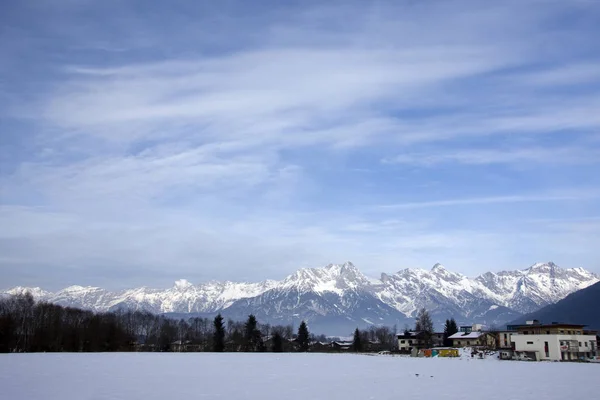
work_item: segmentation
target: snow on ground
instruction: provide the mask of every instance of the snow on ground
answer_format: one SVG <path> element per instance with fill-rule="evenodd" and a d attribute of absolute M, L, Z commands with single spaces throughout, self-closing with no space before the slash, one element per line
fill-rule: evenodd
<path fill-rule="evenodd" d="M 15 400 L 79 400 L 132 399 L 155 400 L 184 399 L 303 399 L 446 399 L 483 398 L 487 400 L 532 399 L 597 398 L 596 380 L 600 372 L 600 365 L 567 363 L 500 361 L 492 359 L 482 360 L 468 358 L 456 359 L 433 359 L 343 354 L 254 354 L 226 353 L 222 354 L 200 353 L 124 353 L 60 354 L 18 354 L 0 355 L 0 399 Z"/>

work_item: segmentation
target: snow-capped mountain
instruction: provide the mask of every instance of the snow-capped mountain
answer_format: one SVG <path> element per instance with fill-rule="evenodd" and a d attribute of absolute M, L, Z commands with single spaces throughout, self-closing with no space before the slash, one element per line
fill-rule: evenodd
<path fill-rule="evenodd" d="M 555 303 L 570 294 L 598 282 L 598 276 L 582 268 L 562 269 L 550 261 L 549 263 L 537 263 L 522 271 L 504 271 L 496 274 L 488 272 L 475 279 L 491 292 L 490 297 L 495 301 L 523 313 L 528 313 L 547 305 Z"/>
<path fill-rule="evenodd" d="M 303 319 L 314 325 L 327 326 L 329 332 L 331 326 L 362 326 L 370 324 L 411 324 L 418 308 L 426 307 L 438 323 L 451 316 L 455 317 L 459 323 L 476 322 L 499 325 L 562 299 L 570 294 L 600 281 L 598 276 L 581 268 L 562 269 L 552 263 L 538 263 L 524 270 L 491 272 L 472 278 L 450 271 L 437 263 L 431 270 L 405 269 L 393 274 L 382 274 L 379 280 L 365 277 L 351 262 L 340 265 L 329 265 L 325 267 L 301 269 L 281 281 L 267 281 L 255 283 L 212 282 L 194 285 L 185 280 L 176 281 L 174 286 L 165 290 L 142 288 L 113 292 L 95 287 L 72 286 L 54 293 L 37 288 L 14 288 L 4 293 L 15 294 L 30 292 L 37 299 L 69 306 L 101 311 L 124 309 L 146 310 L 155 313 L 195 313 L 208 315 L 220 312 L 231 318 L 244 318 L 252 312 L 262 322 L 279 323 L 297 322 Z"/>
<path fill-rule="evenodd" d="M 122 309 L 144 310 L 154 313 L 167 313 L 172 312 L 187 313 L 194 312 L 198 313 L 211 312 L 227 308 L 237 300 L 257 296 L 278 284 L 276 281 L 266 281 L 258 283 L 210 282 L 198 285 L 194 285 L 182 279 L 175 282 L 174 286 L 165 290 L 145 288 L 145 287 L 112 292 L 96 287 L 72 286 L 53 293 L 45 291 L 39 288 L 31 288 L 17 287 L 5 292 L 9 294 L 21 294 L 30 292 L 36 300 L 41 300 L 66 306 L 88 309 L 96 311 L 108 311 Z"/>
<path fill-rule="evenodd" d="M 377 284 L 365 276 L 351 263 L 340 265 L 329 265 L 323 268 L 302 269 L 291 275 L 275 287 L 256 297 L 240 300 L 222 312 L 225 316 L 236 319 L 241 319 L 252 313 L 260 320 L 280 324 L 296 323 L 302 320 L 309 321 L 312 328 L 319 331 L 337 334 L 349 332 L 357 326 L 373 325 L 393 325 L 406 320 L 406 316 L 377 297 L 375 289 Z"/>

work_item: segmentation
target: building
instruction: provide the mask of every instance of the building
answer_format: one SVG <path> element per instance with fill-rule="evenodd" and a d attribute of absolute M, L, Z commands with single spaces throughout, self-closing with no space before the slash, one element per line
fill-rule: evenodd
<path fill-rule="evenodd" d="M 420 349 L 428 347 L 426 337 L 427 336 L 425 332 L 408 331 L 397 335 L 398 343 L 398 349 L 402 352 L 411 352 L 413 348 Z M 444 333 L 433 333 L 431 336 L 431 347 L 440 347 L 444 346 Z"/>
<path fill-rule="evenodd" d="M 460 326 L 459 328 L 459 332 L 466 333 L 470 333 L 474 331 L 482 331 L 484 330 L 484 326 L 481 324 L 471 324 L 473 325 L 464 326 Z"/>
<path fill-rule="evenodd" d="M 185 341 L 179 340 L 172 343 L 171 342 L 170 348 L 172 352 L 197 352 L 203 350 L 201 345 L 197 344 L 195 344 L 191 341 L 189 340 Z"/>
<path fill-rule="evenodd" d="M 432 343 L 433 347 L 442 347 L 445 345 L 444 342 L 444 333 L 442 332 L 438 332 L 440 333 L 433 333 L 432 338 Z"/>
<path fill-rule="evenodd" d="M 598 345 L 596 332 L 584 330 L 585 325 L 573 324 L 565 324 L 554 322 L 550 324 L 543 324 L 538 321 L 527 321 L 527 324 L 508 327 L 515 332 L 512 333 L 511 340 L 515 358 L 521 359 L 540 360 L 568 361 L 573 360 L 594 359 L 598 358 Z"/>
<path fill-rule="evenodd" d="M 398 347 L 399 351 L 404 352 L 410 352 L 414 349 L 420 349 L 425 347 L 424 335 L 423 332 L 407 331 L 397 335 L 398 343 Z"/>
<path fill-rule="evenodd" d="M 496 348 L 500 350 L 501 349 L 512 349 L 512 343 L 511 341 L 512 335 L 516 332 L 507 330 L 505 330 L 501 331 L 495 332 L 496 340 Z"/>
<path fill-rule="evenodd" d="M 474 324 L 471 326 L 461 326 L 460 331 L 450 336 L 448 339 L 451 340 L 454 347 L 483 347 L 492 348 L 496 346 L 496 336 L 491 333 L 483 331 L 483 326 L 479 324 Z"/>
<path fill-rule="evenodd" d="M 341 351 L 346 351 L 351 350 L 353 345 L 353 341 L 332 341 L 330 345 L 332 350 Z"/>
<path fill-rule="evenodd" d="M 476 331 L 472 331 L 468 333 L 463 332 L 459 332 L 449 337 L 452 342 L 454 347 L 479 347 L 494 348 L 496 344 L 496 340 L 494 335 L 490 333 L 486 332 Z"/>
<path fill-rule="evenodd" d="M 502 331 L 495 332 L 495 336 L 496 348 L 499 352 L 499 359 L 513 359 L 512 336 L 516 332 L 508 330 L 504 330 Z"/>

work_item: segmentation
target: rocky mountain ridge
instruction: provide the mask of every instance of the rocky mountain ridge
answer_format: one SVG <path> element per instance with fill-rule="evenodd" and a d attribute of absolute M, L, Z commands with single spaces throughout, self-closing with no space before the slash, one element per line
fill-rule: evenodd
<path fill-rule="evenodd" d="M 431 270 L 417 269 L 403 269 L 394 274 L 383 273 L 379 279 L 368 278 L 351 262 L 340 265 L 332 264 L 325 267 L 300 269 L 281 281 L 268 280 L 258 283 L 210 282 L 194 285 L 185 280 L 178 280 L 172 288 L 163 289 L 138 288 L 114 292 L 95 287 L 72 286 L 56 292 L 50 292 L 37 288 L 17 287 L 3 292 L 10 294 L 29 292 L 38 300 L 98 311 L 125 309 L 145 310 L 155 313 L 164 313 L 213 315 L 218 312 L 233 318 L 243 318 L 252 312 L 260 320 L 272 323 L 294 323 L 302 319 L 332 330 L 334 326 L 361 326 L 373 324 L 411 325 L 416 311 L 423 307 L 428 309 L 437 323 L 451 316 L 459 321 L 500 324 L 559 301 L 568 295 L 600 281 L 598 276 L 582 268 L 562 269 L 551 262 L 535 264 L 524 270 L 488 272 L 474 278 L 450 271 L 438 263 Z"/>

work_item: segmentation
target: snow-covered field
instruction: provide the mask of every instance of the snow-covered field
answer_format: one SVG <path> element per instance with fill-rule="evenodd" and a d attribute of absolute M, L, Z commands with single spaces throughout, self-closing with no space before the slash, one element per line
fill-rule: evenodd
<path fill-rule="evenodd" d="M 145 353 L 105 353 L 101 354 L 20 354 L 0 355 L 0 399 L 13 400 L 25 399 L 30 400 L 138 399 L 149 400 L 202 399 L 304 399 L 452 399 L 481 398 L 486 400 L 531 399 L 598 398 L 597 379 L 600 375 L 600 365 L 560 363 L 499 361 L 494 359 L 417 359 L 405 357 L 322 354 L 275 354 Z"/>

